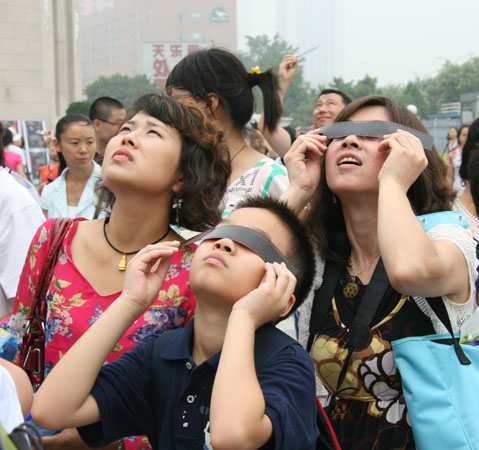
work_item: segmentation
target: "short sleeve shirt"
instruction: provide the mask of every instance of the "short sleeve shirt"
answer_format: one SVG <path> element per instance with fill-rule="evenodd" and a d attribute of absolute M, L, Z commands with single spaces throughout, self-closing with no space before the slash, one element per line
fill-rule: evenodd
<path fill-rule="evenodd" d="M 79 428 L 80 435 L 89 446 L 102 446 L 125 435 L 146 434 L 154 443 L 155 429 L 154 419 L 156 410 L 166 406 L 153 404 L 152 385 L 162 380 L 152 380 L 152 351 L 157 338 L 152 335 L 115 362 L 103 367 L 92 391 L 99 407 L 102 422 Z M 311 358 L 298 344 L 292 344 L 281 351 L 265 364 L 257 375 L 266 402 L 266 412 L 273 425 L 273 437 L 264 448 L 287 449 L 314 449 L 318 435 L 316 420 L 316 408 L 314 370 Z M 210 448 L 209 421 L 209 408 L 214 379 L 220 357 L 219 353 L 198 366 L 192 361 L 190 347 L 194 324 L 194 319 L 172 339 L 161 355 L 165 359 L 176 361 L 170 397 L 167 403 L 162 427 L 157 438 L 156 447 L 163 450 L 174 449 L 197 449 Z"/>
<path fill-rule="evenodd" d="M 222 201 L 222 207 L 223 209 L 222 216 L 227 217 L 236 207 L 239 202 L 249 196 L 259 196 L 262 198 L 266 196 L 278 197 L 287 189 L 289 182 L 286 168 L 282 165 L 274 162 L 271 158 L 266 157 L 228 186 Z"/>

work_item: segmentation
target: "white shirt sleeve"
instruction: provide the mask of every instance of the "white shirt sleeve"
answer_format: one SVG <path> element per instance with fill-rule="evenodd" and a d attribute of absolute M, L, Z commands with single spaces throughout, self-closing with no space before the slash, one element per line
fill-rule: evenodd
<path fill-rule="evenodd" d="M 44 222 L 45 218 L 40 208 L 25 188 L 12 179 L 10 175 L 1 171 L 1 188 L 3 192 L 0 201 L 1 206 L 0 225 L 0 317 L 12 313 L 13 305 L 13 299 L 16 293 L 18 282 L 32 238 L 40 225 Z"/>
<path fill-rule="evenodd" d="M 12 430 L 19 425 L 24 422 L 24 421 L 18 396 L 14 382 L 7 370 L 0 366 L 0 422 L 7 433 L 11 433 Z"/>
<path fill-rule="evenodd" d="M 469 279 L 470 296 L 466 303 L 459 304 L 454 302 L 446 296 L 442 297 L 444 303 L 454 332 L 458 332 L 462 324 L 470 317 L 477 307 L 475 283 L 478 275 L 477 270 L 479 262 L 476 258 L 476 243 L 473 238 L 471 232 L 458 225 L 450 224 L 443 224 L 430 229 L 427 233 L 431 240 L 446 240 L 450 241 L 456 245 L 462 253 L 466 261 Z M 434 329 L 437 334 L 448 334 L 447 330 L 423 297 L 415 297 L 414 299 L 423 312 L 431 319 Z"/>

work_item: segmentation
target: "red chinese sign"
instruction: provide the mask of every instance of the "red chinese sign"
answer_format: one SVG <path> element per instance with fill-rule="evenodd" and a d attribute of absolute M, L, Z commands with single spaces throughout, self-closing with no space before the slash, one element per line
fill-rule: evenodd
<path fill-rule="evenodd" d="M 212 46 L 212 42 L 206 42 L 195 43 L 187 42 L 167 42 L 143 43 L 143 58 L 142 63 L 143 71 L 160 89 L 165 87 L 167 77 L 174 66 L 184 57 L 188 54 L 201 48 L 208 48 Z"/>

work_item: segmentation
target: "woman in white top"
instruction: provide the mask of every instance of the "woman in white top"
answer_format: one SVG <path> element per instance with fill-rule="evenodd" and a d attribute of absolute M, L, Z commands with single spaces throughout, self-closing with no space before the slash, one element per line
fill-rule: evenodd
<path fill-rule="evenodd" d="M 94 128 L 89 118 L 79 114 L 69 114 L 60 119 L 56 125 L 55 136 L 55 144 L 61 163 L 60 169 L 61 175 L 55 180 L 43 188 L 41 197 L 42 207 L 47 218 L 58 217 L 64 217 L 93 219 L 99 217 L 96 207 L 98 200 L 94 190 L 96 182 L 101 178 L 101 167 L 93 161 L 96 150 Z"/>
<path fill-rule="evenodd" d="M 323 298 L 325 313 L 313 307 L 313 292 L 303 305 L 299 322 L 299 332 L 301 343 L 309 342 L 319 381 L 320 392 L 332 395 L 326 401 L 333 425 L 343 448 L 414 449 L 415 445 L 402 392 L 401 380 L 392 354 L 391 341 L 409 336 L 431 334 L 444 331 L 424 297 L 441 297 L 449 315 L 455 331 L 475 308 L 474 284 L 476 277 L 475 244 L 469 231 L 458 225 L 439 224 L 426 232 L 415 216 L 449 210 L 454 194 L 446 181 L 446 168 L 435 149 L 425 150 L 417 135 L 428 132 L 418 119 L 403 106 L 386 97 L 372 96 L 357 100 L 344 108 L 336 118 L 337 122 L 348 121 L 350 130 L 354 122 L 384 121 L 409 126 L 411 133 L 394 128 L 397 132 L 385 135 L 362 136 L 360 127 L 352 134 L 330 140 L 326 149 L 324 136 L 317 130 L 299 138 L 285 157 L 291 184 L 282 197 L 300 212 L 309 204 L 309 208 L 304 211 L 305 220 L 317 247 L 320 263 L 314 289 L 322 285 L 325 263 L 327 268 L 338 267 L 338 278 L 331 279 L 329 268 L 325 276 L 331 283 L 333 293 Z M 375 293 L 368 286 L 378 287 L 378 278 L 373 275 L 381 258 L 388 281 L 367 333 L 365 345 L 353 349 L 349 347 L 351 325 L 366 292 Z M 342 382 L 338 383 L 344 365 L 348 372 Z M 311 320 L 314 328 L 310 336 Z M 309 160 L 304 156 L 309 150 Z"/>
<path fill-rule="evenodd" d="M 174 95 L 189 95 L 203 102 L 217 125 L 223 132 L 228 146 L 232 169 L 228 187 L 223 200 L 223 216 L 229 215 L 240 200 L 249 195 L 269 195 L 277 197 L 285 190 L 288 184 L 287 174 L 284 166 L 277 164 L 271 159 L 260 154 L 248 145 L 245 127 L 254 112 L 254 102 L 253 87 L 258 86 L 262 92 L 264 105 L 265 127 L 271 130 L 275 129 L 282 112 L 276 77 L 271 69 L 263 72 L 254 67 L 249 74 L 241 61 L 231 52 L 217 48 L 197 50 L 189 54 L 177 64 L 169 75 L 166 83 L 168 92 Z"/>

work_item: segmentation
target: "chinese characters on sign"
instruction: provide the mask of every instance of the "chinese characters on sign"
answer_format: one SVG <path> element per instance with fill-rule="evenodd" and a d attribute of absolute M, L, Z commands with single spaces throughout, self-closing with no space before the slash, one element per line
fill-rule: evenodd
<path fill-rule="evenodd" d="M 172 69 L 183 57 L 192 52 L 201 48 L 208 48 L 212 46 L 212 41 L 205 42 L 154 42 L 144 43 L 142 47 L 143 52 L 142 66 L 143 64 L 143 73 L 147 75 L 159 88 L 164 89 L 168 75 Z"/>

